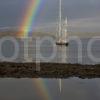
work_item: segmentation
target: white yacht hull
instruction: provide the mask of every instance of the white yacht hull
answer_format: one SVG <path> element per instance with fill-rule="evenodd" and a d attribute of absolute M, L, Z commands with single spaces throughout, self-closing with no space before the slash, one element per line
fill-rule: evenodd
<path fill-rule="evenodd" d="M 56 45 L 64 45 L 68 46 L 70 44 L 66 41 L 58 41 L 57 40 Z"/>

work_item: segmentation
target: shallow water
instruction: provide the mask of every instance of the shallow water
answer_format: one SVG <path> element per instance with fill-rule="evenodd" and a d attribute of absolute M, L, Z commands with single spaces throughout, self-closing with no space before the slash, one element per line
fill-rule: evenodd
<path fill-rule="evenodd" d="M 38 42 L 40 42 L 37 45 L 37 49 L 36 46 L 36 39 L 32 39 L 34 40 L 27 42 L 29 43 L 28 48 L 29 49 L 27 52 L 27 47 L 26 43 L 24 48 L 24 42 L 21 41 L 23 40 L 18 40 L 19 51 L 16 59 L 13 60 L 13 62 L 21 62 L 29 60 L 30 61 L 36 61 L 37 58 L 38 61 L 45 62 L 49 62 L 66 63 L 73 63 L 90 64 L 96 64 L 100 63 L 100 60 L 95 60 L 97 59 L 100 59 L 100 43 L 99 44 L 100 39 L 94 42 L 93 43 L 91 47 L 91 50 L 93 57 L 97 58 L 95 59 L 91 59 L 91 57 L 89 57 L 89 54 L 87 48 L 88 46 L 89 48 L 88 44 L 91 39 L 87 38 L 83 38 L 82 40 L 81 38 L 81 43 L 82 49 L 80 46 L 78 51 L 78 46 L 79 46 L 76 40 L 73 40 L 69 41 L 69 45 L 67 46 L 59 46 L 55 45 L 55 41 L 52 41 L 52 44 L 50 41 L 46 40 L 42 41 L 42 44 L 40 39 Z M 10 57 L 12 57 L 15 52 L 15 46 L 13 42 L 8 40 L 8 41 L 3 42 L 2 47 L 2 54 L 3 56 L 9 58 L 7 59 L 8 61 Z M 29 54 L 29 57 L 27 57 L 27 54 Z M 0 57 L 1 58 L 0 60 L 2 61 L 2 57 Z M 81 52 L 80 53 L 80 54 L 77 53 Z M 52 55 L 52 60 L 51 58 Z M 82 57 L 81 55 L 82 53 Z"/>
<path fill-rule="evenodd" d="M 73 77 L 75 78 L 63 79 L 62 80 L 62 89 L 60 93 L 59 86 L 59 80 L 57 79 L 0 79 L 0 100 L 68 100 L 66 99 L 71 100 L 100 100 L 100 80 L 99 78 L 95 79 L 81 79 L 77 78 Z"/>

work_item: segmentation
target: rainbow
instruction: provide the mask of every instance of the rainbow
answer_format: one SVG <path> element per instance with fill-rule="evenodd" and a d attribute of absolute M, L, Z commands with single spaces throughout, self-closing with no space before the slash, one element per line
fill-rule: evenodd
<path fill-rule="evenodd" d="M 32 32 L 31 32 L 33 28 L 33 26 L 35 23 L 36 18 L 38 15 L 40 11 L 44 0 L 29 0 L 28 7 L 26 7 L 26 9 L 24 13 L 25 14 L 20 26 L 19 33 L 18 32 L 18 37 L 23 38 L 27 38 L 27 37 L 32 35 Z"/>
<path fill-rule="evenodd" d="M 38 90 L 39 96 L 42 98 L 44 98 L 40 100 L 52 100 L 54 99 L 50 96 L 47 86 L 45 78 L 44 80 L 39 78 L 40 79 L 33 79 L 33 83 L 34 82 L 36 87 Z"/>
<path fill-rule="evenodd" d="M 23 19 L 21 23 L 18 35 L 19 38 L 26 38 L 30 36 L 32 36 L 32 31 L 34 23 L 35 25 L 36 18 L 38 15 L 41 9 L 42 4 L 44 0 L 30 0 L 28 4 L 28 8 L 27 6 L 26 9 L 24 13 L 25 14 Z M 42 79 L 37 79 L 35 80 L 34 78 L 34 81 L 36 85 L 36 87 L 37 87 L 39 92 L 42 97 L 43 95 L 43 99 L 46 100 L 52 100 L 52 99 L 49 93 L 46 85 L 44 80 Z"/>

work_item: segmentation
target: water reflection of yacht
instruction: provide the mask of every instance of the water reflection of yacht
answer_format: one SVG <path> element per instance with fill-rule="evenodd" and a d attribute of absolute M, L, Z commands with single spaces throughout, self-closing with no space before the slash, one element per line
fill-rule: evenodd
<path fill-rule="evenodd" d="M 67 47 L 64 45 L 57 45 L 57 63 L 67 63 L 68 53 L 68 47 Z"/>
<path fill-rule="evenodd" d="M 68 47 L 64 45 L 57 45 L 57 51 L 58 49 L 57 54 L 57 63 L 64 63 L 62 64 L 67 63 L 68 57 Z M 59 88 L 60 94 L 62 92 L 62 88 L 63 80 L 62 79 L 58 79 Z"/>

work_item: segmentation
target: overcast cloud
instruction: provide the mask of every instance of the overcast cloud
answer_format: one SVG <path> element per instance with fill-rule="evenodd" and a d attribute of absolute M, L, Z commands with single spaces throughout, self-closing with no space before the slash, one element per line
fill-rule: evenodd
<path fill-rule="evenodd" d="M 67 15 L 68 18 L 68 22 L 70 27 L 70 31 L 95 31 L 99 32 L 100 30 L 100 0 L 62 0 L 62 18 L 65 19 Z M 32 0 L 0 0 L 0 27 L 17 26 L 19 26 L 20 22 L 22 21 L 25 9 L 28 2 Z M 56 24 L 58 20 L 58 0 L 41 0 L 43 1 L 42 8 L 38 14 L 37 18 L 36 19 L 36 26 L 41 26 L 43 29 L 43 25 L 47 27 L 47 26 L 50 27 Z"/>

